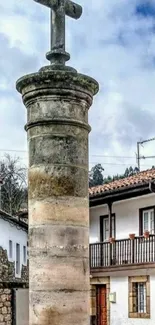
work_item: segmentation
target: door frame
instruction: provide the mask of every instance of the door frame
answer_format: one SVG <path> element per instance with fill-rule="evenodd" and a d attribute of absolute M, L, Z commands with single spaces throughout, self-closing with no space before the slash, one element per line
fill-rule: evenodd
<path fill-rule="evenodd" d="M 90 279 L 90 283 L 93 288 L 94 288 L 100 285 L 103 286 L 101 285 L 106 285 L 107 301 L 107 325 L 110 325 L 110 303 L 109 299 L 110 289 L 110 277 L 106 276 L 108 277 L 93 277 Z M 96 312 L 97 314 L 97 309 L 96 307 L 98 306 L 95 306 Z M 97 321 L 97 316 L 96 319 Z"/>

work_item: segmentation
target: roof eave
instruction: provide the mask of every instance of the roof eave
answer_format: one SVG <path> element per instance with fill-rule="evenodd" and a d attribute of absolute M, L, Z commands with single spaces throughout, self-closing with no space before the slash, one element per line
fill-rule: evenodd
<path fill-rule="evenodd" d="M 90 207 L 102 204 L 105 204 L 109 202 L 115 202 L 127 199 L 131 199 L 130 198 L 148 194 L 151 193 L 149 185 L 149 183 L 144 183 L 142 184 L 138 184 L 138 186 L 132 186 L 114 190 L 109 191 L 101 193 L 96 194 L 98 195 L 91 196 L 89 197 Z"/>
<path fill-rule="evenodd" d="M 25 223 L 19 220 L 17 220 L 7 213 L 5 211 L 1 210 L 0 211 L 0 217 L 1 217 L 8 222 L 14 223 L 15 225 L 27 231 L 28 233 L 28 225 Z"/>

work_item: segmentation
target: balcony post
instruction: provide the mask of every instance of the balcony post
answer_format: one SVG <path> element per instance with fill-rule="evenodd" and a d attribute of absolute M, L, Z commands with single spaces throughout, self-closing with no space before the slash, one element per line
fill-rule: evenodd
<path fill-rule="evenodd" d="M 109 223 L 109 238 L 113 237 L 112 236 L 112 202 L 110 202 L 112 201 L 108 202 L 108 209 Z"/>

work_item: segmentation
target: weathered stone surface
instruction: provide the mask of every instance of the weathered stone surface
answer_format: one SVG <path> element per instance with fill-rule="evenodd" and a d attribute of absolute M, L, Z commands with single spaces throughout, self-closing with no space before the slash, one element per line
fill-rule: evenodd
<path fill-rule="evenodd" d="M 10 299 L 11 295 L 11 289 L 0 289 L 0 302 L 1 300 L 0 305 L 0 324 L 8 325 L 11 324 L 12 314 L 12 310 L 10 301 L 7 301 Z"/>
<path fill-rule="evenodd" d="M 12 289 L 9 288 L 16 287 L 17 285 L 22 287 L 24 286 L 28 286 L 28 266 L 23 266 L 22 269 L 21 274 L 21 278 L 16 278 L 15 275 L 15 263 L 11 262 L 8 260 L 7 251 L 0 247 L 0 287 L 1 285 L 0 294 L 0 324 L 7 325 L 11 325 L 12 323 L 12 308 L 11 304 L 12 294 Z"/>
<path fill-rule="evenodd" d="M 50 8 L 51 10 L 52 17 L 51 18 L 51 51 L 47 53 L 46 57 L 50 60 L 52 65 L 55 67 L 55 65 L 59 65 L 63 67 L 65 66 L 65 62 L 70 59 L 70 55 L 65 50 L 65 15 L 67 15 L 75 19 L 81 18 L 80 17 L 82 13 L 82 7 L 79 5 L 69 0 L 58 0 L 60 1 L 52 0 L 35 0 L 36 2 L 46 6 Z"/>
<path fill-rule="evenodd" d="M 7 295 L 3 294 L 1 296 L 1 301 L 4 302 L 7 300 Z"/>
<path fill-rule="evenodd" d="M 5 321 L 10 321 L 11 320 L 11 316 L 12 315 L 8 314 L 4 317 Z"/>
<path fill-rule="evenodd" d="M 83 104 L 88 104 L 88 110 L 92 102 L 93 96 L 97 93 L 99 89 L 99 85 L 93 78 L 77 73 L 71 73 L 65 70 L 55 71 L 50 69 L 46 71 L 39 71 L 39 73 L 33 73 L 25 76 L 19 79 L 16 84 L 17 89 L 23 96 L 23 100 L 26 106 L 30 103 L 26 101 L 31 99 L 31 105 L 36 99 L 34 95 L 40 96 L 42 90 L 42 95 L 47 97 L 41 98 L 41 102 L 48 104 L 49 96 L 53 96 L 54 102 L 57 97 L 60 101 L 62 98 L 62 96 L 67 98 L 68 96 L 68 101 L 74 99 L 77 106 L 79 101 L 85 99 L 86 103 Z"/>
<path fill-rule="evenodd" d="M 6 307 L 2 307 L 2 312 L 3 316 L 5 314 L 7 314 L 7 308 Z"/>
<path fill-rule="evenodd" d="M 75 325 L 83 324 L 81 325 L 89 324 L 89 305 L 88 292 L 83 290 L 79 291 L 60 291 L 54 292 L 45 290 L 47 291 L 38 291 L 34 293 L 30 291 L 30 302 L 32 307 L 30 307 L 30 317 L 33 325 L 57 325 L 61 324 L 64 325 L 68 324 L 69 325 L 73 325 L 73 320 Z"/>
<path fill-rule="evenodd" d="M 4 317 L 0 312 L 0 322 L 3 322 L 4 318 Z"/>
<path fill-rule="evenodd" d="M 66 226 L 69 225 L 74 225 L 79 226 L 88 227 L 89 223 L 89 219 L 88 202 L 87 198 L 77 198 L 79 197 L 74 198 L 65 196 L 67 197 L 52 197 L 45 200 L 29 200 L 30 203 L 29 208 L 29 222 L 31 226 L 35 225 L 48 224 L 52 223 L 53 225 L 57 225 L 62 224 L 62 219 L 63 217 L 63 222 Z"/>
<path fill-rule="evenodd" d="M 27 109 L 27 115 L 28 119 L 26 127 L 28 136 L 29 152 L 29 229 L 30 289 L 30 325 L 87 325 L 89 321 L 89 242 L 88 238 L 89 233 L 88 180 L 88 134 L 90 130 L 88 123 L 88 110 L 92 103 L 93 97 L 98 91 L 98 85 L 96 81 L 88 77 L 74 72 L 45 70 L 21 78 L 17 83 L 17 90 L 22 93 L 23 101 Z"/>

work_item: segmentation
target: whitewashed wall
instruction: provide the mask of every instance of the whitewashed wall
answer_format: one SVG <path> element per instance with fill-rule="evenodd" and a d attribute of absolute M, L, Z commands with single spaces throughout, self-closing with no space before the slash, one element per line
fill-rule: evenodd
<path fill-rule="evenodd" d="M 128 318 L 128 277 L 111 277 L 110 280 L 110 291 L 112 292 L 116 292 L 116 303 L 111 303 L 110 306 L 110 310 L 111 324 L 114 325 L 154 325 L 155 323 L 155 303 L 154 305 L 155 299 L 155 274 L 154 276 L 150 276 L 150 283 L 151 293 L 150 304 L 151 318 L 149 319 L 138 319 Z"/>
<path fill-rule="evenodd" d="M 142 208 L 149 206 L 155 205 L 155 194 L 151 194 L 147 195 L 131 199 L 114 203 L 112 208 L 112 212 L 116 214 L 116 239 L 119 239 L 128 238 L 130 232 L 131 233 L 135 233 L 138 237 L 139 233 L 139 209 Z M 105 215 L 108 214 L 108 210 L 107 205 L 101 205 L 103 206 L 99 206 L 90 208 L 90 242 L 92 243 L 100 241 L 100 224 L 99 220 L 101 215 Z"/>
<path fill-rule="evenodd" d="M 11 260 L 8 258 L 10 262 L 15 262 L 16 258 L 16 243 L 20 244 L 20 271 L 22 267 L 22 264 L 26 265 L 27 265 L 27 261 L 26 264 L 23 263 L 24 256 L 23 255 L 23 246 L 26 246 L 27 249 L 27 244 L 28 236 L 26 232 L 21 229 L 20 230 L 15 227 L 17 226 L 14 226 L 8 222 L 0 218 L 0 247 L 1 247 L 6 250 L 9 258 L 9 241 L 10 239 L 13 243 L 13 255 Z M 16 277 L 20 277 L 22 275 L 20 274 Z"/>

